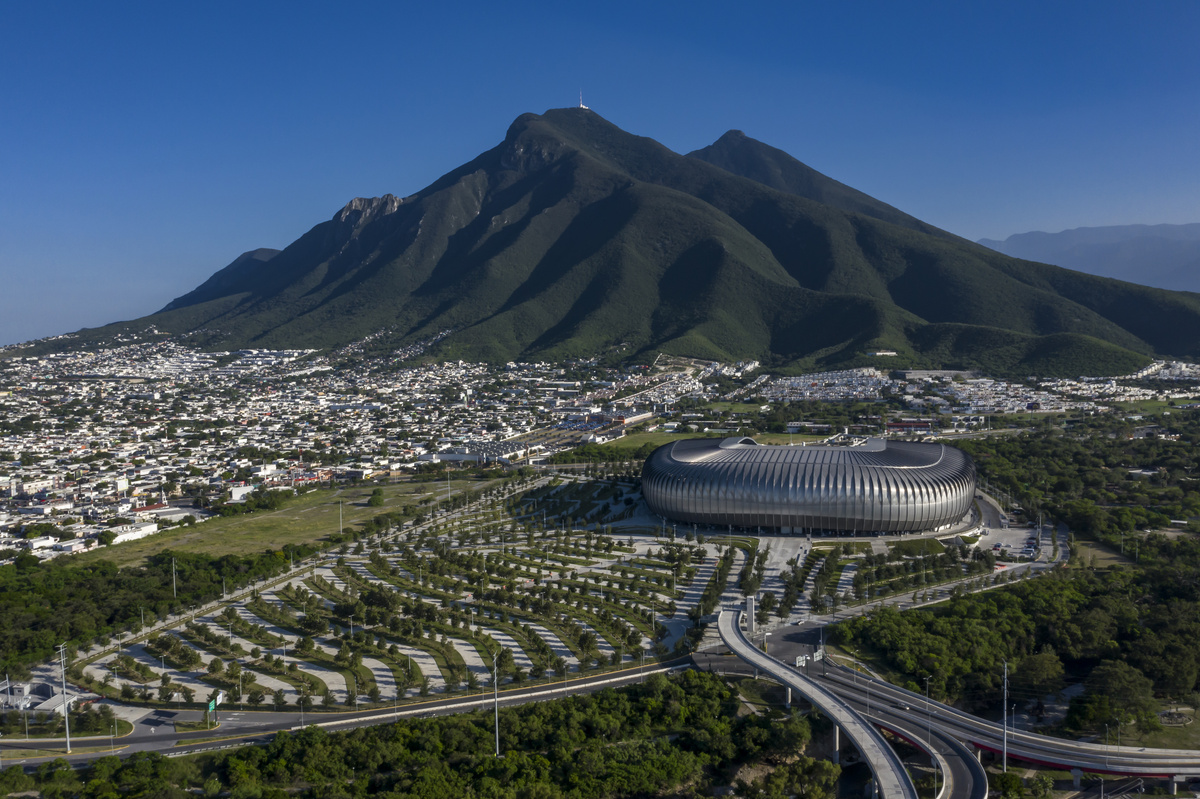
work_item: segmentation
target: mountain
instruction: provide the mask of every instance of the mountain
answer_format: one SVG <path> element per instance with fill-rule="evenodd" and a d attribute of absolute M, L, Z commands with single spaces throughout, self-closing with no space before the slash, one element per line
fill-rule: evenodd
<path fill-rule="evenodd" d="M 252 291 L 257 282 L 261 267 L 282 251 L 268 248 L 260 248 L 244 253 L 228 265 L 216 273 L 195 290 L 169 303 L 160 313 L 211 300 L 215 300 L 228 295 Z"/>
<path fill-rule="evenodd" d="M 572 108 L 519 116 L 499 144 L 412 195 L 356 199 L 276 254 L 242 256 L 197 289 L 142 319 L 79 333 L 76 344 L 151 328 L 208 347 L 335 347 L 370 336 L 374 348 L 394 348 L 443 336 L 428 357 L 490 360 L 603 356 L 617 360 L 663 352 L 722 360 L 757 358 L 782 371 L 857 365 L 975 367 L 994 373 L 1091 374 L 1129 372 L 1155 355 L 1200 356 L 1200 297 L 1137 286 L 1015 259 L 941 231 L 814 171 L 786 154 L 734 132 L 689 157 L 620 129 L 588 109 Z M 877 359 L 866 352 L 895 349 L 897 357 Z"/>
<path fill-rule="evenodd" d="M 735 174 L 755 181 L 780 191 L 813 200 L 841 210 L 858 213 L 932 235 L 945 237 L 950 234 L 906 214 L 891 206 L 824 175 L 799 161 L 787 153 L 746 136 L 741 130 L 731 130 L 707 147 L 688 153 L 688 157 L 696 158 Z"/>
<path fill-rule="evenodd" d="M 1173 225 L 1161 224 L 1077 228 L 1056 233 L 1034 232 L 1013 235 L 1002 241 L 982 239 L 978 243 L 1011 256 L 1053 264 L 1091 274 L 1167 289 L 1200 292 L 1200 224 Z"/>

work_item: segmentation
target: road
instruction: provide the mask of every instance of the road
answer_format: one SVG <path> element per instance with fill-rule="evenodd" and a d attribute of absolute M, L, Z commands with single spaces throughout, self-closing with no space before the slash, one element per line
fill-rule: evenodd
<path fill-rule="evenodd" d="M 134 719 L 134 732 L 115 740 L 115 753 L 123 757 L 138 752 L 157 752 L 174 756 L 268 741 L 277 732 L 311 726 L 342 730 L 387 723 L 402 718 L 430 717 L 492 708 L 497 698 L 490 690 L 482 689 L 482 693 L 401 705 L 389 710 L 375 710 L 358 713 L 308 713 L 234 710 L 231 704 L 218 712 L 219 725 L 216 729 L 177 733 L 174 729 L 175 723 L 200 721 L 203 715 L 200 711 L 154 710 Z M 687 658 L 663 664 L 524 688 L 501 690 L 498 696 L 499 706 L 513 706 L 535 701 L 544 701 L 638 682 L 653 674 L 668 673 L 688 665 Z M 109 755 L 109 736 L 72 737 L 72 749 L 94 749 L 98 751 L 62 755 L 62 739 L 0 739 L 0 752 L 57 747 L 57 751 L 35 758 L 3 755 L 4 765 L 20 764 L 28 768 L 49 758 L 64 757 L 75 766 Z"/>
<path fill-rule="evenodd" d="M 718 626 L 721 639 L 738 657 L 770 675 L 801 694 L 836 724 L 838 729 L 848 737 L 869 765 L 884 799 L 916 799 L 917 791 L 900 758 L 879 732 L 856 711 L 826 688 L 818 685 L 794 669 L 770 657 L 751 644 L 739 627 L 740 611 L 723 610 L 718 616 Z"/>
<path fill-rule="evenodd" d="M 862 695 L 869 683 L 875 701 L 899 709 L 910 708 L 921 714 L 928 708 L 933 726 L 977 748 L 999 753 L 1007 749 L 1009 757 L 1031 763 L 1089 772 L 1170 779 L 1200 776 L 1200 752 L 1192 750 L 1177 750 L 1109 745 L 1055 738 L 1012 729 L 1004 730 L 1002 726 L 936 701 L 928 701 L 922 696 L 881 680 L 868 678 L 853 671 L 831 663 L 823 676 L 813 675 L 826 688 L 842 697 Z"/>

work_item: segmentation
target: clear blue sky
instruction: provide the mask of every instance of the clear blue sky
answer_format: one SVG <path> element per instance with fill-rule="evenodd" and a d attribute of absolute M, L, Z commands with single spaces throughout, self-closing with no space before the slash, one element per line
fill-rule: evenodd
<path fill-rule="evenodd" d="M 781 148 L 824 173 L 961 236 L 1003 238 L 1012 233 L 1108 224 L 1200 222 L 1200 2 L 1012 2 L 545 3 L 297 2 L 3 3 L 0 13 L 0 344 L 153 313 L 249 248 L 283 247 L 355 196 L 411 193 L 498 142 L 516 115 L 575 104 L 580 87 L 589 107 L 623 128 L 684 152 L 706 145 L 732 127 Z"/>

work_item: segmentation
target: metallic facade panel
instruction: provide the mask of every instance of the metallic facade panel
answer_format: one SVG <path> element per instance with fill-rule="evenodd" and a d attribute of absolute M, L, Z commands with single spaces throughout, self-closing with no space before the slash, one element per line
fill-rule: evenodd
<path fill-rule="evenodd" d="M 942 444 L 895 442 L 873 439 L 853 447 L 815 446 L 788 447 L 759 445 L 750 438 L 690 439 L 663 445 L 649 456 L 642 472 L 643 495 L 653 513 L 681 522 L 781 529 L 877 532 L 916 532 L 936 529 L 960 520 L 970 510 L 976 483 L 974 462 L 962 450 Z"/>

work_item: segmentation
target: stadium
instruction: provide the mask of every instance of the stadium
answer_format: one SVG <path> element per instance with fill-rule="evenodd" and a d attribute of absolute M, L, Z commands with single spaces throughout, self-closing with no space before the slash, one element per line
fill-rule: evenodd
<path fill-rule="evenodd" d="M 645 462 L 642 475 L 643 496 L 651 511 L 665 519 L 720 527 L 769 528 L 785 533 L 910 533 L 941 530 L 961 520 L 971 509 L 976 482 L 974 462 L 962 450 L 942 444 L 902 442 L 868 439 L 854 446 L 761 446 L 751 438 L 735 437 L 723 439 L 695 439 L 676 441 L 656 449 Z"/>

